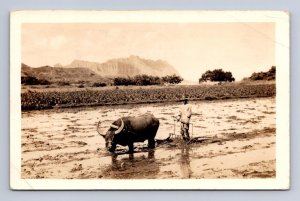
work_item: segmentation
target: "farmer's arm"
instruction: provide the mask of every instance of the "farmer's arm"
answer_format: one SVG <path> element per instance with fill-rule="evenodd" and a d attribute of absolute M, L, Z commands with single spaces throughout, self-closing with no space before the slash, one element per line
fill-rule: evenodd
<path fill-rule="evenodd" d="M 192 115 L 192 111 L 191 106 L 189 106 L 187 112 L 187 116 L 189 119 Z"/>
<path fill-rule="evenodd" d="M 178 116 L 176 118 L 178 122 L 180 120 L 182 115 L 182 111 L 180 109 Z"/>

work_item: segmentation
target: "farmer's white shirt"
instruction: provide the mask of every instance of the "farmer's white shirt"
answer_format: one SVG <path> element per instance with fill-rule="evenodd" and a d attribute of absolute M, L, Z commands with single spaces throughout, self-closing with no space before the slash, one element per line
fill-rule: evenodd
<path fill-rule="evenodd" d="M 180 122 L 184 123 L 188 123 L 190 122 L 190 118 L 192 114 L 192 110 L 190 105 L 188 104 L 184 104 L 186 105 L 182 105 L 179 115 L 179 118 Z"/>

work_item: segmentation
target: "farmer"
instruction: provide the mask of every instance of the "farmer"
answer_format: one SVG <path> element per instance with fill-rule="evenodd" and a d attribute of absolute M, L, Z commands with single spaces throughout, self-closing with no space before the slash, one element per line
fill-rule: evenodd
<path fill-rule="evenodd" d="M 178 119 L 176 120 L 181 122 L 181 134 L 183 138 L 184 141 L 188 141 L 190 140 L 189 131 L 189 126 L 190 120 L 192 113 L 191 107 L 188 103 L 188 99 L 186 98 L 184 98 L 184 104 L 181 108 L 181 109 L 177 118 Z"/>

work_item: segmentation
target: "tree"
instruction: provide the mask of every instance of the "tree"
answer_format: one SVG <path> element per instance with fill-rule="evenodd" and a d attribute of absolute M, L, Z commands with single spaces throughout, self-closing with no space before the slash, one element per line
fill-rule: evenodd
<path fill-rule="evenodd" d="M 221 69 L 216 69 L 212 71 L 209 70 L 202 74 L 201 78 L 199 79 L 199 83 L 207 81 L 213 81 L 211 82 L 220 81 L 226 81 L 231 82 L 235 81 L 235 78 L 233 77 L 231 72 L 225 72 Z"/>
<path fill-rule="evenodd" d="M 178 84 L 183 81 L 183 78 L 175 74 L 171 75 L 169 75 L 162 77 L 163 82 L 173 84 Z"/>
<path fill-rule="evenodd" d="M 235 78 L 233 77 L 231 72 L 225 72 L 225 81 L 231 82 L 235 81 Z"/>

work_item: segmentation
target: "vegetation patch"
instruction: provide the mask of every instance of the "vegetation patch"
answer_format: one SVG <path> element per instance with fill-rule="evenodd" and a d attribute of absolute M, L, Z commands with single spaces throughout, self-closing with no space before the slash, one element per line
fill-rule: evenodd
<path fill-rule="evenodd" d="M 93 90 L 87 88 L 75 90 L 63 91 L 59 89 L 56 91 L 33 91 L 29 90 L 21 94 L 21 102 L 22 110 L 33 110 L 48 109 L 56 107 L 68 107 L 91 106 L 112 105 L 129 104 L 146 103 L 173 102 L 182 101 L 184 95 L 191 100 L 208 100 L 206 101 L 229 99 L 245 98 L 268 97 L 276 96 L 276 87 L 274 83 L 252 84 L 246 85 L 248 84 L 231 83 L 233 84 L 219 85 L 204 85 L 182 86 L 141 87 L 121 87 L 117 89 L 108 87 L 104 89 L 93 88 Z"/>

